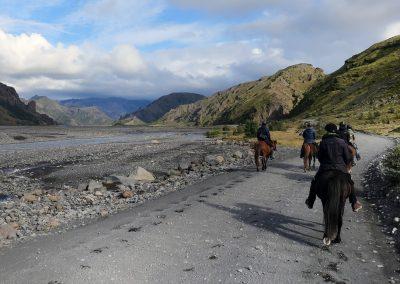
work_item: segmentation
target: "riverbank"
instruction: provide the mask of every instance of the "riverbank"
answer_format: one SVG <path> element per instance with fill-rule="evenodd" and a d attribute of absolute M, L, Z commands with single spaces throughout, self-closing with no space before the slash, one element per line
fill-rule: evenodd
<path fill-rule="evenodd" d="M 39 235 L 62 232 L 70 228 L 83 225 L 95 218 L 103 218 L 120 211 L 171 192 L 183 189 L 188 185 L 234 169 L 252 166 L 254 162 L 250 143 L 206 139 L 197 131 L 179 130 L 170 135 L 164 135 L 168 132 L 156 132 L 155 138 L 153 129 L 142 129 L 138 132 L 127 134 L 131 129 L 121 129 L 125 136 L 121 136 L 121 131 L 110 128 L 111 133 L 105 133 L 109 138 L 126 137 L 121 140 L 98 140 L 96 136 L 91 139 L 97 143 L 82 143 L 80 135 L 74 139 L 71 131 L 67 140 L 55 139 L 64 142 L 58 145 L 51 144 L 47 147 L 37 147 L 41 142 L 30 142 L 29 147 L 21 147 L 19 151 L 0 147 L 0 161 L 2 168 L 0 175 L 0 246 L 26 241 Z M 141 180 L 132 174 L 140 166 L 151 173 L 155 180 Z M 281 159 L 296 152 L 288 148 L 282 148 L 278 153 Z M 35 128 L 36 137 L 48 135 L 47 127 L 42 133 Z M 103 129 L 92 129 L 87 133 L 104 133 Z M 25 129 L 19 134 L 26 135 Z M 74 130 L 75 134 L 84 130 Z"/>

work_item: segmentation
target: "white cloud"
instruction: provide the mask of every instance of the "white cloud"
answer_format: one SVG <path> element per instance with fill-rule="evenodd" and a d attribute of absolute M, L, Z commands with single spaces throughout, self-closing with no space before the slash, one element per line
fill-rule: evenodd
<path fill-rule="evenodd" d="M 395 36 L 400 35 L 400 21 L 396 22 L 395 22 L 387 26 L 384 32 L 384 39 L 386 39 Z"/>

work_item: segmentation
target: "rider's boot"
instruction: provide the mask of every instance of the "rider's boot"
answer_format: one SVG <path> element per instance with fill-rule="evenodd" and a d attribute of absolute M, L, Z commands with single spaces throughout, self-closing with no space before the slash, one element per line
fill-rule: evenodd
<path fill-rule="evenodd" d="M 315 202 L 312 202 L 308 197 L 305 202 L 305 203 L 309 209 L 312 209 L 313 207 L 313 203 Z"/>
<path fill-rule="evenodd" d="M 360 154 L 357 152 L 356 153 L 356 158 L 358 162 L 361 158 Z"/>
<path fill-rule="evenodd" d="M 274 155 L 274 151 L 272 151 L 270 155 L 270 159 L 273 160 L 275 159 Z"/>

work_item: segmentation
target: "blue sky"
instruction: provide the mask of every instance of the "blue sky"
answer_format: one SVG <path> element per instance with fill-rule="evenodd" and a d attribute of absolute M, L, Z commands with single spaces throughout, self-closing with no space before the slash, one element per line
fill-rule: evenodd
<path fill-rule="evenodd" d="M 208 95 L 235 84 L 272 74 L 280 69 L 296 63 L 306 62 L 322 68 L 328 73 L 340 67 L 347 58 L 376 42 L 400 33 L 400 0 L 375 1 L 371 0 L 204 0 L 45 0 L 0 0 L 0 81 L 14 86 L 22 96 L 43 95 L 58 99 L 62 98 L 98 96 L 120 96 L 132 98 L 154 98 L 176 91 L 193 91 Z"/>

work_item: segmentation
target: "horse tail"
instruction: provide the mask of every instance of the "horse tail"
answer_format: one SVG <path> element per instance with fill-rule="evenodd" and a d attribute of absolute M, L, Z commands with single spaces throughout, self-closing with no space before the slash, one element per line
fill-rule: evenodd
<path fill-rule="evenodd" d="M 324 207 L 324 211 L 325 230 L 326 236 L 330 241 L 336 238 L 338 231 L 338 224 L 341 212 L 342 211 L 340 207 L 341 205 L 341 195 L 343 186 L 344 186 L 342 178 L 338 176 L 329 180 L 327 188 L 327 196 L 328 196 L 326 205 Z"/>

